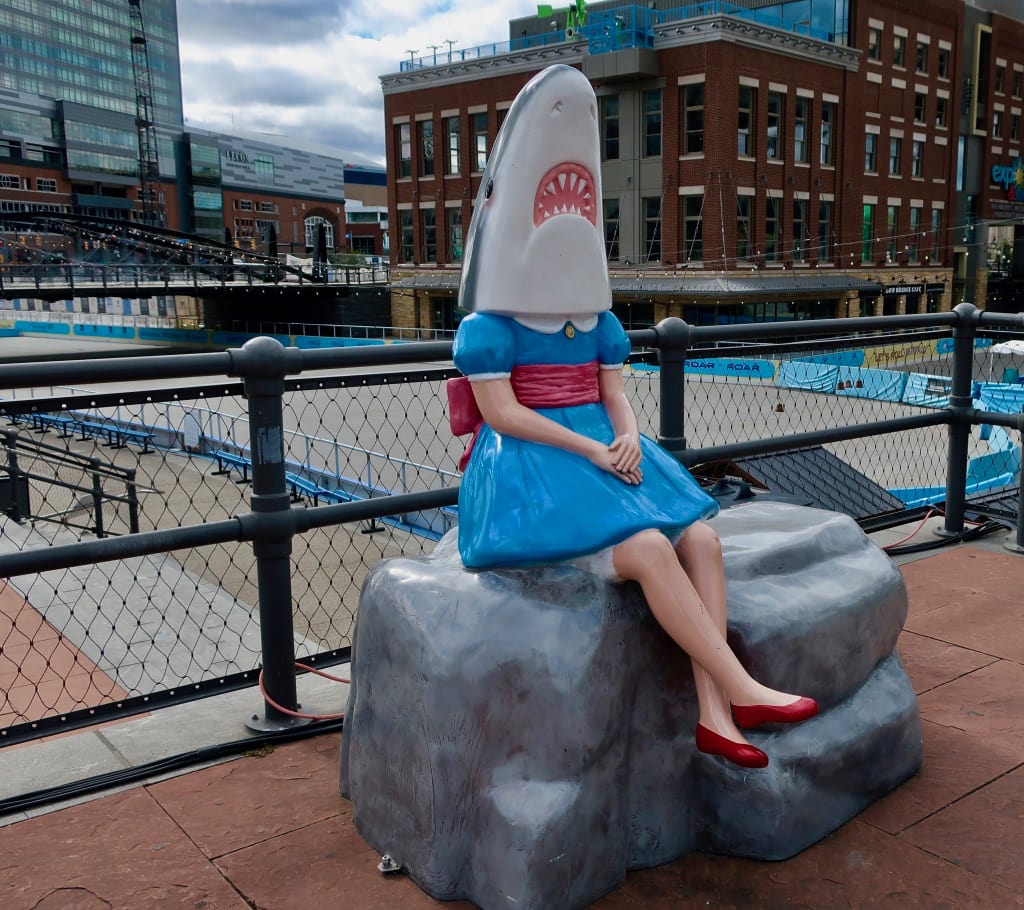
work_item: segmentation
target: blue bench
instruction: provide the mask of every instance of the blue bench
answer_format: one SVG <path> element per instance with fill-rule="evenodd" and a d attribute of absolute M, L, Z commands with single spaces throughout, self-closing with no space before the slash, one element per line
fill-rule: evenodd
<path fill-rule="evenodd" d="M 44 433 L 51 429 L 55 429 L 62 438 L 70 437 L 74 433 L 75 419 L 69 416 L 37 413 L 29 415 L 32 427 L 38 432 Z"/>
<path fill-rule="evenodd" d="M 136 430 L 115 424 L 84 420 L 74 420 L 75 426 L 81 434 L 82 442 L 90 437 L 107 439 L 106 446 L 116 448 L 125 448 L 130 440 L 142 444 L 142 454 L 153 450 L 149 447 L 153 437 L 148 431 Z"/>
<path fill-rule="evenodd" d="M 285 472 L 286 485 L 291 489 L 291 498 L 293 503 L 299 502 L 303 497 L 300 492 L 310 499 L 314 505 L 318 505 L 321 500 L 334 503 L 351 501 L 352 497 L 342 491 L 323 488 L 308 479 L 290 472 Z"/>
<path fill-rule="evenodd" d="M 238 469 L 242 476 L 238 483 L 246 483 L 250 482 L 249 472 L 251 465 L 250 459 L 224 450 L 217 450 L 212 454 L 218 465 L 218 469 L 212 473 L 218 475 L 230 475 L 232 468 Z"/>

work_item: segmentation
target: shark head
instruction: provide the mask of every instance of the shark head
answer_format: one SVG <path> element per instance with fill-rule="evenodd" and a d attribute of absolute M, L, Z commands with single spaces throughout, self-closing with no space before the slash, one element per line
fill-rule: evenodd
<path fill-rule="evenodd" d="M 564 64 L 544 68 L 525 85 L 513 102 L 487 162 L 467 235 L 459 294 L 461 309 L 525 317 L 594 314 L 611 308 L 611 295 L 602 225 L 602 205 L 597 102 L 589 81 L 581 72 Z"/>

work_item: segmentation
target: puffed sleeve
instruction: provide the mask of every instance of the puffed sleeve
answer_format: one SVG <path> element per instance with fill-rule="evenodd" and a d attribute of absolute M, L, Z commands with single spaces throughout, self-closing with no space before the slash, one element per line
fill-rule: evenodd
<path fill-rule="evenodd" d="M 603 369 L 620 369 L 624 363 L 631 349 L 631 344 L 620 322 L 610 310 L 600 313 L 597 329 L 597 353 L 599 365 Z"/>
<path fill-rule="evenodd" d="M 510 377 L 515 357 L 514 331 L 510 320 L 505 317 L 484 313 L 472 313 L 461 321 L 457 332 L 453 349 L 454 362 L 459 371 L 473 380 L 484 380 Z"/>

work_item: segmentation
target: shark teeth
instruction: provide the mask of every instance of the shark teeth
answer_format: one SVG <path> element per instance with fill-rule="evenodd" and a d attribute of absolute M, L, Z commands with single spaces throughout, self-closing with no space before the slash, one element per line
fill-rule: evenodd
<path fill-rule="evenodd" d="M 589 191 L 594 184 L 592 175 L 584 166 L 571 162 L 564 162 L 550 169 L 539 182 L 535 199 L 534 220 L 536 226 L 548 221 L 553 217 L 564 215 L 573 215 L 584 218 L 596 227 L 597 221 L 597 213 L 593 203 L 593 194 Z"/>

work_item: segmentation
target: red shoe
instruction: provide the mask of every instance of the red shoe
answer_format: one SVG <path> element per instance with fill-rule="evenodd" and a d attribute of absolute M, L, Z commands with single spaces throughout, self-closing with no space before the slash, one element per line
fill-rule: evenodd
<path fill-rule="evenodd" d="M 721 756 L 743 767 L 752 768 L 763 768 L 769 764 L 769 758 L 764 752 L 748 744 L 735 742 L 724 737 L 699 724 L 696 728 L 695 740 L 698 750 L 704 753 Z"/>
<path fill-rule="evenodd" d="M 732 711 L 738 727 L 753 728 L 768 723 L 793 723 L 809 719 L 818 713 L 819 707 L 816 701 L 807 697 L 801 697 L 787 705 L 780 706 L 758 705 L 743 706 L 739 705 L 732 705 Z"/>

